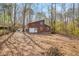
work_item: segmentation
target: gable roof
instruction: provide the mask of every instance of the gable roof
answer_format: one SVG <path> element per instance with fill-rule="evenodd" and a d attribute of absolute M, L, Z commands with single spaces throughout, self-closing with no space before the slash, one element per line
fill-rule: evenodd
<path fill-rule="evenodd" d="M 44 22 L 44 20 L 41 20 L 33 22 L 27 24 L 27 25 L 36 23 L 40 22 Z"/>

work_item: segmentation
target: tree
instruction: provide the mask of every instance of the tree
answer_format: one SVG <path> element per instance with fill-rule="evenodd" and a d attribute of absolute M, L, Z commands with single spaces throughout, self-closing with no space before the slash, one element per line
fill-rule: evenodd
<path fill-rule="evenodd" d="M 72 31 L 74 34 L 75 28 L 75 21 L 74 14 L 75 10 L 74 12 L 75 6 L 74 2 L 72 5 L 73 9 L 73 20 L 72 18 L 73 23 L 73 27 Z"/>
<path fill-rule="evenodd" d="M 54 32 L 53 29 L 53 11 L 52 13 L 53 7 L 53 2 L 51 5 L 51 24 L 52 34 Z"/>
<path fill-rule="evenodd" d="M 26 10 L 25 14 L 27 17 L 27 23 L 31 22 L 32 20 L 32 16 L 34 13 L 32 8 L 31 8 L 33 4 L 31 3 L 27 4 L 25 5 L 27 5 L 25 10 Z"/>
<path fill-rule="evenodd" d="M 37 20 L 43 20 L 47 17 L 46 16 L 44 12 L 37 12 L 36 15 L 35 15 Z"/>
<path fill-rule="evenodd" d="M 54 29 L 53 27 L 54 31 L 55 34 L 56 27 L 55 29 L 56 20 L 56 2 L 54 7 L 55 9 L 54 15 L 55 14 L 54 18 L 55 16 L 54 20 L 53 25 L 54 23 Z"/>
<path fill-rule="evenodd" d="M 26 7 L 26 3 L 23 10 L 23 31 L 24 33 L 25 25 L 25 19 Z"/>
<path fill-rule="evenodd" d="M 33 14 L 33 10 L 29 7 L 30 8 L 26 8 L 26 10 L 25 15 L 26 15 L 28 19 L 27 19 L 29 24 L 30 21 L 31 23 L 31 19 Z"/>
<path fill-rule="evenodd" d="M 63 31 L 67 32 L 67 28 L 66 30 L 67 26 L 66 15 L 66 4 L 64 2 L 62 5 L 62 18 L 64 25 L 63 23 L 64 27 L 63 25 Z"/>
<path fill-rule="evenodd" d="M 56 11 L 57 13 L 56 8 L 56 2 L 54 5 L 52 2 L 51 7 L 51 25 L 52 33 L 55 33 L 56 28 L 55 30 L 56 18 Z"/>
<path fill-rule="evenodd" d="M 1 4 L 1 8 L 2 6 L 4 17 L 5 15 L 4 19 L 6 22 L 8 20 L 8 22 L 11 21 L 11 14 L 12 4 L 11 4 L 5 3 L 7 4 Z M 6 18 L 8 17 L 8 19 L 5 19 Z"/>

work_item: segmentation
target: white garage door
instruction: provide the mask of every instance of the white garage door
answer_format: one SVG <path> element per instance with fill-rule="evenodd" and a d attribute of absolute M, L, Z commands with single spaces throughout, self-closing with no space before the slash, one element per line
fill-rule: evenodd
<path fill-rule="evenodd" d="M 37 28 L 29 28 L 29 32 L 32 33 L 37 33 Z"/>

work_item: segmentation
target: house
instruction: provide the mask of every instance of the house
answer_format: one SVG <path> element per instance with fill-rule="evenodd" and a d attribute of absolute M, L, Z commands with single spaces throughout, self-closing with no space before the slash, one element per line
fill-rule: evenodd
<path fill-rule="evenodd" d="M 41 21 L 38 21 L 27 24 L 27 32 L 32 33 L 50 33 L 51 31 L 51 30 L 50 26 L 49 26 L 45 24 L 44 25 L 44 20 L 39 20 Z"/>

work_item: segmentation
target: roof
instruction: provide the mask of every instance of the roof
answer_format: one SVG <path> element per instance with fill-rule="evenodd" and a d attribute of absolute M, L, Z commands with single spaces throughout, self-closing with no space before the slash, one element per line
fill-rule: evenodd
<path fill-rule="evenodd" d="M 41 20 L 33 22 L 27 24 L 27 25 L 31 24 L 40 22 L 44 22 L 44 20 Z"/>
<path fill-rule="evenodd" d="M 41 26 L 46 27 L 51 27 L 49 25 L 45 24 L 44 25 L 44 20 L 39 20 L 41 21 L 32 22 L 28 24 L 27 23 L 27 28 L 30 27 L 43 27 Z M 38 23 L 43 22 L 43 25 L 42 25 Z"/>

